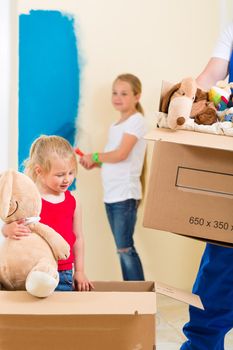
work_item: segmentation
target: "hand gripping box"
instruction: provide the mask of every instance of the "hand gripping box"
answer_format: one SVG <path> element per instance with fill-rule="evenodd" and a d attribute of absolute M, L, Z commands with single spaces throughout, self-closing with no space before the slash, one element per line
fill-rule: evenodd
<path fill-rule="evenodd" d="M 47 298 L 43 299 L 36 298 L 23 291 L 0 291 L 0 350 L 45 350 L 49 349 L 64 350 L 141 350 L 152 350 L 156 348 L 155 341 L 156 293 L 160 293 L 203 309 L 199 296 L 184 292 L 161 283 L 149 282 L 94 282 L 95 290 L 91 292 L 55 292 Z"/>
<path fill-rule="evenodd" d="M 174 130 L 158 128 L 149 133 L 146 138 L 154 142 L 154 147 L 150 169 L 150 174 L 144 214 L 144 226 L 150 228 L 174 233 L 222 245 L 233 247 L 233 137 L 194 132 L 185 130 Z"/>

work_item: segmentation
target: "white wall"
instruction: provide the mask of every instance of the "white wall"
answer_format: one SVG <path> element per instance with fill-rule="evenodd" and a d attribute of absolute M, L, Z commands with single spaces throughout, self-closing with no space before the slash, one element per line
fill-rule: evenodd
<path fill-rule="evenodd" d="M 105 143 L 108 126 L 116 116 L 110 102 L 112 80 L 120 73 L 130 72 L 139 76 L 143 85 L 142 103 L 144 107 L 149 128 L 155 127 L 155 115 L 158 107 L 161 83 L 162 79 L 177 82 L 185 76 L 196 76 L 203 68 L 211 54 L 220 26 L 220 13 L 222 2 L 215 0 L 117 0 L 56 0 L 19 0 L 18 5 L 18 14 L 26 12 L 32 9 L 52 9 L 61 10 L 75 15 L 77 22 L 77 33 L 83 67 L 81 83 L 81 101 L 79 113 L 79 145 L 85 152 L 101 151 Z M 198 266 L 204 244 L 167 233 L 142 228 L 143 205 L 140 210 L 135 237 L 137 247 L 142 259 L 147 279 L 157 280 L 187 289 L 191 288 Z M 98 170 L 88 172 L 80 168 L 78 178 L 78 192 L 82 201 L 84 218 L 84 228 L 86 240 L 86 267 L 89 278 L 96 280 L 121 280 L 120 269 L 109 227 L 106 218 L 102 201 L 102 189 Z M 150 163 L 152 145 L 148 144 L 148 162 Z"/>
<path fill-rule="evenodd" d="M 0 172 L 7 169 L 9 161 L 9 153 L 5 150 L 8 150 L 9 138 L 8 121 L 10 101 L 10 56 L 11 58 L 10 50 L 10 46 L 11 42 L 10 37 L 10 3 L 1 1 L 0 4 L 0 54 L 0 77 L 1 75 L 0 84 L 0 114 L 1 118 L 0 139 L 0 150 L 1 148 L 0 157 Z"/>
<path fill-rule="evenodd" d="M 1 0 L 0 3 L 0 173 L 11 167 L 16 167 L 17 159 L 17 107 L 18 103 L 17 98 L 17 40 L 17 27 L 16 4 L 15 0 Z M 0 219 L 0 228 L 1 230 L 2 223 Z M 2 238 L 0 234 L 0 241 Z"/>

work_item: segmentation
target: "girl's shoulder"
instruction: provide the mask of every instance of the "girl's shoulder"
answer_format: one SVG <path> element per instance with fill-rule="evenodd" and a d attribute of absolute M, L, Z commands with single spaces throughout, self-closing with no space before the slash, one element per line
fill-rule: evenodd
<path fill-rule="evenodd" d="M 127 120 L 129 125 L 130 125 L 138 127 L 145 127 L 146 123 L 145 118 L 141 113 L 138 112 L 130 116 Z"/>
<path fill-rule="evenodd" d="M 70 190 L 66 190 L 65 195 L 66 198 L 70 198 L 73 197 L 74 199 L 74 197 Z"/>
<path fill-rule="evenodd" d="M 128 120 L 129 122 L 136 123 L 136 122 L 144 124 L 145 123 L 145 119 L 144 115 L 143 115 L 139 112 L 138 112 L 134 114 L 129 117 Z"/>
<path fill-rule="evenodd" d="M 125 126 L 125 132 L 131 134 L 135 135 L 137 138 L 141 138 L 146 134 L 147 128 L 144 116 L 140 113 L 135 113 L 135 114 L 128 118 L 128 122 Z"/>
<path fill-rule="evenodd" d="M 67 190 L 65 193 L 65 198 L 66 202 L 68 202 L 72 203 L 76 205 L 76 197 L 70 192 L 72 191 Z"/>
<path fill-rule="evenodd" d="M 71 200 L 71 197 L 74 205 L 74 209 L 80 211 L 82 207 L 81 204 L 79 197 L 76 192 L 74 193 L 69 192 L 71 191 L 65 191 L 70 193 L 67 193 L 67 195 Z"/>
<path fill-rule="evenodd" d="M 137 119 L 145 119 L 143 114 L 139 112 L 137 112 L 135 113 L 128 118 L 131 118 L 134 119 L 132 118 Z"/>

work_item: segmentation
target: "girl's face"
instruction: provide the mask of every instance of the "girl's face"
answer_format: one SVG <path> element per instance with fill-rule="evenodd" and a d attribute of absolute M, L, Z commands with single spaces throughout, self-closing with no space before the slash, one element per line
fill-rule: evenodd
<path fill-rule="evenodd" d="M 130 115 L 136 112 L 136 107 L 135 107 L 138 101 L 139 101 L 140 95 L 135 95 L 129 82 L 118 80 L 113 84 L 112 97 L 112 103 L 116 110 L 120 112 L 124 115 Z"/>
<path fill-rule="evenodd" d="M 40 183 L 43 188 L 43 189 L 47 194 L 51 194 L 58 195 L 65 192 L 72 183 L 75 177 L 75 168 L 73 162 L 69 159 L 64 160 L 60 159 L 56 156 L 54 156 L 51 161 L 51 168 L 49 172 L 45 173 L 44 173 L 42 169 L 41 171 L 39 179 Z"/>

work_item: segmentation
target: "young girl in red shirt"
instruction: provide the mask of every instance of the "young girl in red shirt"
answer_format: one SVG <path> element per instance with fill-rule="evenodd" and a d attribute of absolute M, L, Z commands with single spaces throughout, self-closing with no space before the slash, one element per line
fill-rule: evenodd
<path fill-rule="evenodd" d="M 68 259 L 58 261 L 58 269 L 60 280 L 56 290 L 63 291 L 71 291 L 75 289 L 81 291 L 87 291 L 94 287 L 84 273 L 84 241 L 82 229 L 82 221 L 81 206 L 78 198 L 75 198 L 68 189 L 73 182 L 77 173 L 77 164 L 75 152 L 69 142 L 63 138 L 58 136 L 41 136 L 32 143 L 29 159 L 25 161 L 25 173 L 31 177 L 36 184 L 41 194 L 42 200 L 41 222 L 48 225 L 58 232 L 70 245 L 70 255 Z M 14 239 L 19 239 L 23 236 L 30 234 L 30 230 L 21 220 L 4 226 L 3 230 L 3 234 L 8 237 Z"/>

